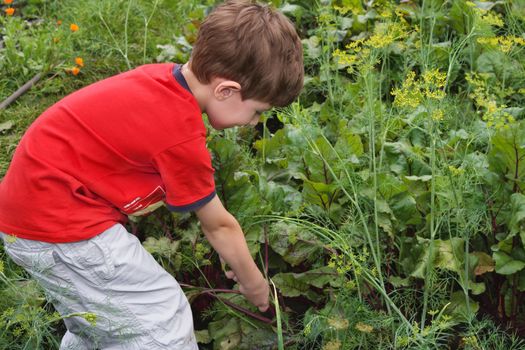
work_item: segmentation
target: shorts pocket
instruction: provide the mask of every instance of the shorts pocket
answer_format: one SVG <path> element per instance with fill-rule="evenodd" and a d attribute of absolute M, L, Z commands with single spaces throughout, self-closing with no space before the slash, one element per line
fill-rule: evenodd
<path fill-rule="evenodd" d="M 115 267 L 111 256 L 110 249 L 96 237 L 89 240 L 71 243 L 57 244 L 60 253 L 56 255 L 72 268 L 76 268 L 82 271 L 82 275 L 87 272 L 94 277 L 100 283 L 104 283 L 112 279 L 115 275 Z"/>

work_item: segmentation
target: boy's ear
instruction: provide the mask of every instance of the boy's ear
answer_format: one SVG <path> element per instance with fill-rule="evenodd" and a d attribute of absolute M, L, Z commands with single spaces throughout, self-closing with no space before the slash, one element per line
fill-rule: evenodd
<path fill-rule="evenodd" d="M 221 101 L 225 100 L 230 97 L 234 95 L 236 92 L 240 92 L 241 88 L 240 84 L 234 81 L 228 80 L 223 80 L 217 84 L 214 90 L 214 94 L 215 98 Z"/>

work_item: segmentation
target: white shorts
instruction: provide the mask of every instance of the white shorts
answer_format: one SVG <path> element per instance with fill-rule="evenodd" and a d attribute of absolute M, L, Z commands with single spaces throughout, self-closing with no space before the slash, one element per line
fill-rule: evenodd
<path fill-rule="evenodd" d="M 193 321 L 190 306 L 177 281 L 162 268 L 144 248 L 136 237 L 130 234 L 122 225 L 118 224 L 91 239 L 72 243 L 62 243 L 56 244 L 17 238 L 9 240 L 7 235 L 0 233 L 4 241 L 5 250 L 16 263 L 26 269 L 39 283 L 44 289 L 48 299 L 63 317 L 67 330 L 59 349 L 145 350 L 163 350 L 167 349 L 194 350 L 198 349 L 193 330 Z M 66 317 L 67 315 L 86 312 L 96 314 L 96 325 L 91 324 L 83 317 L 78 316 Z"/>

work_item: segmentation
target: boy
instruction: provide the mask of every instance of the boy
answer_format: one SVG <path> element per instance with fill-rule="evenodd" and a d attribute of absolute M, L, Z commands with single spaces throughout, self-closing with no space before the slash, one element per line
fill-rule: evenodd
<path fill-rule="evenodd" d="M 285 16 L 266 6 L 244 1 L 229 1 L 212 12 L 201 26 L 190 61 L 184 65 L 152 64 L 97 82 L 66 97 L 44 112 L 30 127 L 20 142 L 7 173 L 0 185 L 0 230 L 6 252 L 42 285 L 49 299 L 64 318 L 67 329 L 60 349 L 197 349 L 189 304 L 178 284 L 143 248 L 139 241 L 122 226 L 128 216 L 146 213 L 163 203 L 172 211 L 195 211 L 205 235 L 213 247 L 232 269 L 225 274 L 236 281 L 245 297 L 263 312 L 268 308 L 268 284 L 250 256 L 241 228 L 235 218 L 227 212 L 216 195 L 210 156 L 205 144 L 206 131 L 201 114 L 205 112 L 211 125 L 217 129 L 257 124 L 260 114 L 273 106 L 285 106 L 297 97 L 302 87 L 303 71 L 301 42 L 293 26 Z M 88 323 L 87 312 L 96 314 L 95 326 Z"/>

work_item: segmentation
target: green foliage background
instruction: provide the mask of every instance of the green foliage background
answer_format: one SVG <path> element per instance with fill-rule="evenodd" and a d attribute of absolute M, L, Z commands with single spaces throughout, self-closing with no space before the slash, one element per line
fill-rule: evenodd
<path fill-rule="evenodd" d="M 520 1 L 442 1 L 275 0 L 271 3 L 294 21 L 303 40 L 306 76 L 304 93 L 292 106 L 267 113 L 263 125 L 255 130 L 210 131 L 209 143 L 217 173 L 217 193 L 244 228 L 252 255 L 276 287 L 276 315 L 261 315 L 235 291 L 236 286 L 224 278 L 218 259 L 201 234 L 195 218 L 191 214 L 175 215 L 161 209 L 146 218 L 133 218 L 130 228 L 162 265 L 180 281 L 192 303 L 199 340 L 203 349 L 524 349 L 525 326 L 523 297 L 525 290 L 525 55 L 525 5 Z M 14 1 L 15 15 L 0 17 L 0 101 L 37 73 L 45 73 L 39 84 L 0 114 L 0 171 L 4 174 L 17 143 L 27 126 L 47 107 L 66 94 L 92 82 L 143 63 L 187 60 L 201 19 L 210 11 L 215 1 Z M 1 275 L 0 348 L 56 348 L 61 333 L 60 319 L 45 302 L 39 289 L 4 256 Z M 79 56 L 86 62 L 77 76 L 68 73 Z M 80 25 L 77 33 L 69 30 L 70 22 Z"/>

